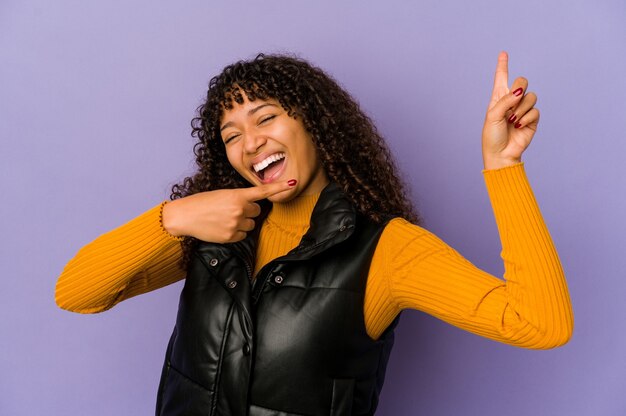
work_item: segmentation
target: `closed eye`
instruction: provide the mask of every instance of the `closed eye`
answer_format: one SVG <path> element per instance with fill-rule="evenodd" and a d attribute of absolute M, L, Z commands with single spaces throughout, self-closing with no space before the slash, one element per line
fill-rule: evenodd
<path fill-rule="evenodd" d="M 239 136 L 239 134 L 236 134 L 228 137 L 224 140 L 224 144 L 228 144 L 231 141 Z"/>
<path fill-rule="evenodd" d="M 260 125 L 265 123 L 276 117 L 276 115 L 268 115 L 260 120 L 258 124 Z M 240 136 L 240 134 L 235 134 L 231 136 L 230 136 L 225 139 L 224 140 L 224 144 L 227 144 L 234 139 Z"/>
<path fill-rule="evenodd" d="M 260 120 L 259 124 L 262 124 L 276 117 L 275 115 L 271 115 L 269 116 L 268 116 Z"/>

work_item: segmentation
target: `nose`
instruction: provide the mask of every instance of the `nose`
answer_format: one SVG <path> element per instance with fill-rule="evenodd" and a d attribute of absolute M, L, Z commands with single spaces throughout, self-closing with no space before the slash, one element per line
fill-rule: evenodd
<path fill-rule="evenodd" d="M 263 146 L 267 142 L 267 138 L 263 135 L 256 132 L 251 132 L 251 134 L 246 135 L 244 139 L 244 151 L 249 154 L 257 153 L 259 148 Z"/>

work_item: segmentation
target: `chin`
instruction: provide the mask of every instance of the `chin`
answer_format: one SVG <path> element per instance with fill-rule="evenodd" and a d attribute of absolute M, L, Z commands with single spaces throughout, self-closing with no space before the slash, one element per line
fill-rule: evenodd
<path fill-rule="evenodd" d="M 293 199 L 298 195 L 298 193 L 295 189 L 291 189 L 286 191 L 279 194 L 273 195 L 266 199 L 273 203 L 284 203 L 288 202 Z"/>

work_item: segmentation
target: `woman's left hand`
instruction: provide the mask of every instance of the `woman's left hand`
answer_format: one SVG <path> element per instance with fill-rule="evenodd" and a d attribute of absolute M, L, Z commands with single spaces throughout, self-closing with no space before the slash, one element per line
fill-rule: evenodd
<path fill-rule="evenodd" d="M 527 93 L 528 81 L 523 77 L 517 77 L 509 91 L 508 84 L 508 55 L 504 51 L 499 54 L 491 100 L 488 107 L 482 134 L 482 148 L 483 160 L 485 169 L 494 169 L 511 165 L 521 162 L 521 155 L 529 145 L 536 131 L 539 119 L 539 111 L 534 106 L 537 100 L 536 96 L 533 92 Z"/>

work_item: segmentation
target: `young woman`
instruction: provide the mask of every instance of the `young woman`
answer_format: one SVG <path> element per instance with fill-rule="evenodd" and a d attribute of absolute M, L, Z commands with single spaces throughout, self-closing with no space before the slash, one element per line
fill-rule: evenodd
<path fill-rule="evenodd" d="M 62 308 L 83 314 L 105 311 L 119 302 L 185 278 L 175 327 L 167 349 L 157 400 L 156 415 L 374 415 L 398 319 L 403 309 L 418 309 L 478 335 L 520 347 L 542 349 L 564 345 L 572 335 L 573 317 L 566 283 L 557 254 L 525 175 L 521 156 L 533 138 L 539 118 L 535 94 L 527 92 L 527 79 L 518 78 L 508 87 L 507 53 L 499 55 L 493 91 L 485 119 L 482 141 L 484 176 L 502 241 L 505 272 L 504 281 L 477 268 L 421 225 L 421 221 L 406 196 L 391 156 L 380 134 L 349 94 L 321 70 L 300 59 L 282 55 L 268 55 L 230 65 L 210 81 L 207 97 L 192 123 L 198 172 L 172 188 L 171 201 L 165 201 L 83 247 L 65 268 L 56 285 L 56 303 Z"/>

